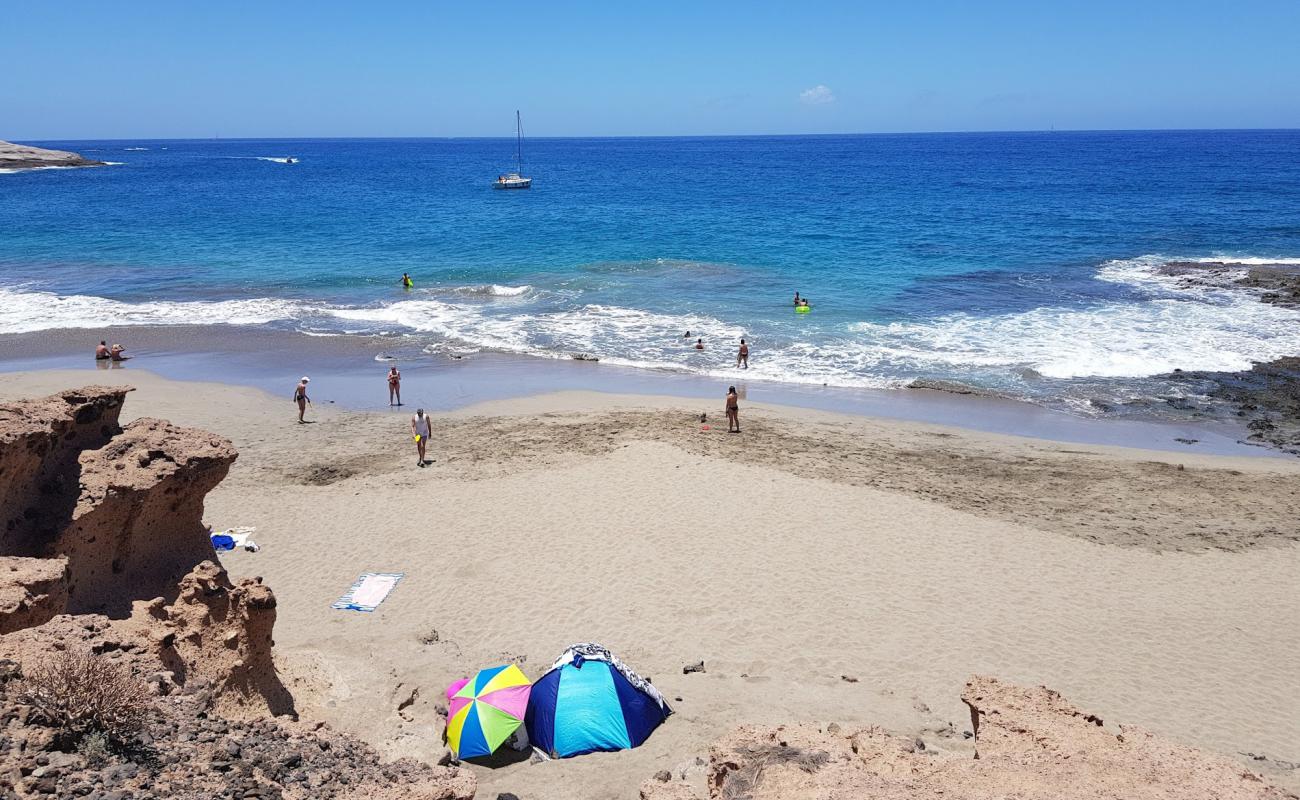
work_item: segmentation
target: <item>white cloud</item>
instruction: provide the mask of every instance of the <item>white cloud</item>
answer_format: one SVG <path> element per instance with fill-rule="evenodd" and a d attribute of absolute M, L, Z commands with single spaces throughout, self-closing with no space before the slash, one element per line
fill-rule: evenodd
<path fill-rule="evenodd" d="M 800 93 L 799 97 L 801 102 L 807 105 L 823 105 L 835 102 L 835 97 L 831 89 L 824 85 L 820 84 Z"/>

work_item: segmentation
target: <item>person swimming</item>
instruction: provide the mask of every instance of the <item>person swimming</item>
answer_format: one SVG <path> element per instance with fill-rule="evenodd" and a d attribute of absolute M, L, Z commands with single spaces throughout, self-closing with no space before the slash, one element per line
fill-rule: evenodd
<path fill-rule="evenodd" d="M 694 346 L 696 350 L 705 350 L 702 338 L 698 338 Z"/>
<path fill-rule="evenodd" d="M 410 277 L 409 274 L 404 272 L 402 278 L 402 282 L 403 288 L 408 290 L 414 287 L 413 281 Z"/>

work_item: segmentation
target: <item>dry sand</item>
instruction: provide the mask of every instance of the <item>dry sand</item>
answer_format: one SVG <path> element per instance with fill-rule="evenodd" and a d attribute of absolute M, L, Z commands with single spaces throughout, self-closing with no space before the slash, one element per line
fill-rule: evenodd
<path fill-rule="evenodd" d="M 396 753 L 436 753 L 431 733 L 443 686 L 477 668 L 513 658 L 534 678 L 572 641 L 599 640 L 656 682 L 678 712 L 641 749 L 537 765 L 477 766 L 484 798 L 507 790 L 528 798 L 634 797 L 639 784 L 659 769 L 681 769 L 738 722 L 879 724 L 944 749 L 963 749 L 967 716 L 956 696 L 973 672 L 1050 686 L 1088 710 L 1240 759 L 1292 790 L 1299 786 L 1300 737 L 1300 461 L 1225 458 L 1071 445 L 782 408 L 742 407 L 744 434 L 729 437 L 720 410 L 691 400 L 566 393 L 436 415 L 432 466 L 419 470 L 407 430 L 409 408 L 392 414 L 355 413 L 318 405 L 312 425 L 297 426 L 291 400 L 237 387 L 170 382 L 133 368 L 114 373 L 50 372 L 4 375 L 0 399 L 34 396 L 107 378 L 137 385 L 126 416 L 155 416 L 228 435 L 242 452 L 229 477 L 209 498 L 206 519 L 215 526 L 256 525 L 260 553 L 232 552 L 222 559 L 234 576 L 262 575 L 278 596 L 277 656 L 306 716 L 323 718 Z M 362 571 L 405 571 L 406 578 L 376 614 L 333 611 L 328 607 Z M 703 659 L 708 673 L 682 675 L 682 665 Z M 708 411 L 716 429 L 700 432 L 700 411 Z"/>

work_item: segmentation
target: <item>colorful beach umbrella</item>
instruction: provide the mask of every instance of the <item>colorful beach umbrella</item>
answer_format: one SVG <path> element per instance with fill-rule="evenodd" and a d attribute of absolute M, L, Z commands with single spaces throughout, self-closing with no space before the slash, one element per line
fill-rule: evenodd
<path fill-rule="evenodd" d="M 531 685 L 526 676 L 514 664 L 482 670 L 473 677 L 453 683 L 446 691 L 449 702 L 447 733 L 448 744 L 460 759 L 491 755 L 522 724 L 527 708 Z"/>

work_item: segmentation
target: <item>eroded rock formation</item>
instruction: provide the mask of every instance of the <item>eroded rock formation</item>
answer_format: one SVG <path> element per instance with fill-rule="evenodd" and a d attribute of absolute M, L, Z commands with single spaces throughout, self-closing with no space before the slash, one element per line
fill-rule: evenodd
<path fill-rule="evenodd" d="M 129 425 L 101 449 L 85 452 L 80 459 L 80 491 L 68 523 L 45 546 L 47 551 L 68 557 L 70 574 L 69 607 L 74 612 L 102 611 L 111 615 L 128 613 L 132 599 L 174 595 L 178 580 L 190 569 L 214 553 L 202 519 L 204 498 L 225 477 L 237 454 L 228 439 L 154 419 L 139 419 Z M 123 585 L 133 587 L 124 594 Z"/>
<path fill-rule="evenodd" d="M 44 556 L 43 547 L 70 516 L 78 485 L 78 460 L 83 452 L 102 447 L 120 432 L 119 417 L 127 388 L 91 386 L 40 399 L 0 405 L 0 555 Z"/>
<path fill-rule="evenodd" d="M 0 557 L 0 635 L 42 624 L 65 611 L 67 604 L 68 578 L 66 558 L 45 559 L 14 557 Z"/>
<path fill-rule="evenodd" d="M 908 800 L 937 797 L 965 800 L 1014 797 L 1023 800 L 1147 800 L 1200 797 L 1228 800 L 1280 800 L 1293 797 L 1236 762 L 1162 739 L 1140 728 L 1126 725 L 1108 726 L 1044 687 L 1029 689 L 978 676 L 967 684 L 962 698 L 971 710 L 977 754 L 936 749 L 916 739 L 894 735 L 877 728 L 841 731 L 835 726 L 741 727 L 711 747 L 707 778 L 708 798 L 718 800 L 746 797 L 755 800 L 826 800 L 870 797 L 876 800 Z M 701 795 L 688 782 L 662 774 L 642 785 L 642 800 L 684 800 Z"/>
<path fill-rule="evenodd" d="M 434 800 L 469 800 L 477 788 L 473 775 L 465 770 L 401 760 L 387 764 L 359 741 L 298 723 L 292 697 L 277 673 L 272 648 L 277 599 L 259 577 L 234 584 L 217 562 L 202 519 L 204 498 L 225 476 L 237 455 L 229 440 L 155 419 L 140 419 L 123 428 L 117 423 L 127 389 L 89 387 L 38 400 L 0 406 L 0 504 L 5 520 L 0 536 L 0 723 L 0 797 L 59 796 L 338 798 L 396 796 Z M 60 752 L 63 743 L 25 701 L 22 674 L 67 650 L 114 662 L 127 679 L 146 683 L 155 699 L 136 751 Z"/>

